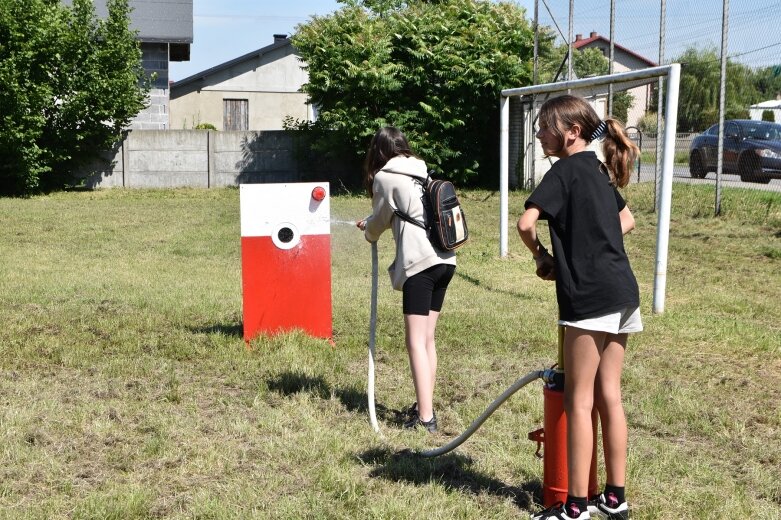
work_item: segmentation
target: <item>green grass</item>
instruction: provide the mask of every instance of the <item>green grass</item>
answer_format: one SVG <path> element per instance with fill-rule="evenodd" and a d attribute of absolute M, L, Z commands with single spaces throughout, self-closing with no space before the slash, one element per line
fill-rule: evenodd
<path fill-rule="evenodd" d="M 681 165 L 688 165 L 689 161 L 689 151 L 676 151 L 674 154 L 674 164 Z M 642 151 L 640 158 L 643 164 L 651 164 L 655 163 L 656 159 L 656 151 Z"/>
<path fill-rule="evenodd" d="M 540 498 L 542 467 L 526 434 L 542 424 L 542 393 L 538 382 L 521 389 L 458 451 L 433 460 L 419 460 L 401 450 L 439 446 L 458 434 L 517 377 L 555 362 L 555 298 L 553 286 L 534 277 L 532 260 L 513 233 L 508 258 L 498 258 L 498 194 L 481 190 L 463 193 L 473 240 L 459 252 L 459 266 L 445 305 L 438 337 L 441 368 L 435 400 L 442 432 L 434 436 L 400 430 L 393 412 L 414 400 L 404 345 L 399 293 L 391 290 L 384 270 L 393 254 L 389 235 L 381 240 L 377 355 L 377 399 L 384 440 L 371 431 L 365 402 L 370 282 L 370 247 L 352 225 L 332 225 L 334 345 L 296 333 L 256 340 L 247 349 L 241 335 L 241 288 L 238 189 L 153 191 L 116 190 L 57 194 L 29 199 L 0 199 L 0 515 L 9 519 L 416 518 L 506 519 L 526 516 Z M 651 185 L 631 185 L 626 194 L 639 226 L 625 241 L 641 287 L 645 332 L 630 337 L 624 381 L 624 396 L 630 428 L 628 493 L 636 519 L 725 518 L 781 518 L 781 263 L 781 196 L 725 189 L 722 217 L 712 218 L 712 188 L 674 185 L 665 313 L 651 314 L 656 219 Z M 370 211 L 367 198 L 343 195 L 331 200 L 334 220 L 355 220 Z M 526 193 L 511 194 L 511 220 L 517 219 Z"/>

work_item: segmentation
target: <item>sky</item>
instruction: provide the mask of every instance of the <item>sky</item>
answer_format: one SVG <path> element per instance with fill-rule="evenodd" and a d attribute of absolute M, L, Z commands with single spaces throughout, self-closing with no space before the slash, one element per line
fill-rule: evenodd
<path fill-rule="evenodd" d="M 169 79 L 176 81 L 271 44 L 274 34 L 294 34 L 297 25 L 307 22 L 314 15 L 327 15 L 343 6 L 335 0 L 194 0 L 194 36 L 190 62 L 171 62 Z M 753 67 L 781 64 L 781 31 L 777 29 L 781 0 L 728 0 L 728 54 L 735 60 Z M 725 0 L 666 0 L 665 60 L 666 64 L 690 46 L 699 48 L 714 47 L 718 52 L 721 43 L 722 9 Z M 661 0 L 616 0 L 615 42 L 657 62 L 659 57 L 660 10 Z M 573 33 L 588 36 L 592 30 L 607 37 L 610 33 L 610 0 L 574 0 Z M 539 0 L 539 24 L 561 29 L 564 37 L 568 35 L 569 0 Z M 533 15 L 534 0 L 513 0 L 525 9 L 530 20 Z"/>

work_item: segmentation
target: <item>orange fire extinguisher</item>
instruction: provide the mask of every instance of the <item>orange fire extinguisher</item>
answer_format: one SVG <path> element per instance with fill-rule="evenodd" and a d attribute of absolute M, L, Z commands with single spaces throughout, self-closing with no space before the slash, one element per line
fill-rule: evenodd
<path fill-rule="evenodd" d="M 563 350 L 564 326 L 558 326 L 558 369 L 554 377 L 547 379 L 543 388 L 544 406 L 543 428 L 530 432 L 528 438 L 538 443 L 537 452 L 538 456 L 544 442 L 545 447 L 542 455 L 543 461 L 543 507 L 550 507 L 557 503 L 566 501 L 568 486 L 567 459 L 567 424 L 564 409 L 564 372 L 560 368 L 564 366 L 563 359 Z M 596 409 L 592 414 L 592 420 L 594 427 L 593 447 L 588 489 L 589 497 L 595 496 L 597 492 L 597 417 Z"/>

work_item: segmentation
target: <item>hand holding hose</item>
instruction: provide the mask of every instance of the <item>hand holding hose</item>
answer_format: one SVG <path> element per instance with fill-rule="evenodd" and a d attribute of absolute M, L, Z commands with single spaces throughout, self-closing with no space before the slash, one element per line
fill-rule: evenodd
<path fill-rule="evenodd" d="M 554 259 L 543 246 L 539 246 L 539 254 L 533 257 L 536 264 L 536 272 L 537 276 L 544 280 L 553 281 L 556 279 L 555 267 L 555 263 Z"/>

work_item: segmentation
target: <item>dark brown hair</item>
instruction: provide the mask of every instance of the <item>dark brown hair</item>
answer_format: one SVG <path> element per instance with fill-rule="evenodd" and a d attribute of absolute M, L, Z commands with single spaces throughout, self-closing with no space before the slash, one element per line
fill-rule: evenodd
<path fill-rule="evenodd" d="M 576 124 L 581 127 L 581 137 L 588 142 L 602 121 L 588 102 L 582 98 L 570 95 L 563 95 L 548 100 L 541 106 L 539 114 L 539 126 L 550 129 L 559 141 L 559 150 L 564 146 L 564 133 Z M 606 118 L 606 130 L 603 135 L 603 152 L 612 182 L 619 187 L 623 187 L 628 184 L 635 162 L 639 154 L 639 149 L 627 135 L 623 125 L 620 121 L 614 118 Z"/>
<path fill-rule="evenodd" d="M 411 149 L 406 136 L 397 128 L 388 126 L 382 128 L 376 132 L 371 141 L 364 163 L 364 185 L 368 192 L 369 196 L 373 196 L 373 183 L 376 173 L 383 168 L 386 163 L 392 158 L 397 156 L 414 157 L 418 157 Z"/>

